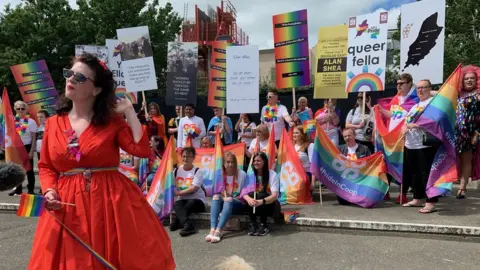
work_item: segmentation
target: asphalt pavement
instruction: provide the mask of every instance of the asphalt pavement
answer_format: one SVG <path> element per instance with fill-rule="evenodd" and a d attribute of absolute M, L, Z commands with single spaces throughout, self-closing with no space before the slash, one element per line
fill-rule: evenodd
<path fill-rule="evenodd" d="M 177 264 L 177 269 L 211 269 L 223 259 L 233 255 L 238 255 L 253 265 L 255 269 L 409 269 L 480 269 L 480 258 L 478 254 L 480 247 L 480 238 L 469 238 L 454 236 L 437 236 L 417 234 L 398 234 L 375 232 L 335 230 L 324 230 L 320 229 L 313 231 L 277 230 L 264 237 L 250 237 L 243 232 L 231 233 L 221 242 L 217 244 L 206 243 L 203 239 L 208 230 L 201 229 L 199 233 L 186 238 L 179 237 L 178 233 L 171 233 L 172 246 Z M 25 269 L 29 258 L 33 235 L 37 223 L 37 218 L 21 218 L 9 213 L 0 213 L 0 269 L 7 270 Z"/>

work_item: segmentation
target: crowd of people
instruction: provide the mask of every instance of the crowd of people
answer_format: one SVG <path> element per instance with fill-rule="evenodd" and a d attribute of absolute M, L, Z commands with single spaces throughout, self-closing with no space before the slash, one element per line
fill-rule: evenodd
<path fill-rule="evenodd" d="M 128 100 L 115 98 L 113 75 L 96 57 L 86 54 L 76 58 L 71 68 L 64 71 L 66 82 L 65 95 L 60 101 L 56 115 L 50 117 L 44 110 L 37 113 L 38 124 L 27 115 L 28 105 L 22 101 L 15 102 L 17 132 L 21 137 L 32 163 L 34 154 L 38 153 L 41 190 L 47 201 L 47 208 L 55 211 L 55 215 L 83 238 L 91 240 L 92 247 L 112 263 L 127 269 L 141 261 L 144 269 L 174 269 L 174 264 L 168 236 L 136 184 L 118 171 L 119 164 L 128 166 L 137 171 L 145 170 L 149 185 L 163 157 L 169 136 L 175 136 L 183 163 L 174 170 L 176 184 L 174 209 L 175 215 L 169 227 L 171 231 L 180 230 L 180 236 L 188 236 L 197 232 L 190 214 L 207 211 L 206 193 L 203 187 L 203 175 L 193 163 L 198 148 L 214 147 L 217 131 L 221 134 L 222 144 L 245 143 L 244 169 L 238 168 L 239 161 L 235 155 L 229 152 L 224 153 L 223 168 L 226 190 L 220 194 L 213 194 L 210 208 L 211 230 L 204 240 L 213 243 L 221 242 L 226 224 L 232 214 L 244 214 L 249 216 L 248 236 L 263 236 L 269 233 L 267 218 L 279 212 L 280 181 L 277 173 L 269 168 L 269 160 L 265 153 L 272 128 L 278 148 L 282 132 L 287 127 L 293 129 L 292 138 L 295 150 L 307 175 L 310 189 L 314 189 L 316 182 L 310 171 L 313 149 L 312 138 L 305 132 L 302 122 L 315 119 L 343 155 L 352 160 L 361 159 L 375 152 L 373 141 L 374 131 L 374 110 L 369 95 L 361 93 L 350 111 L 342 112 L 335 106 L 336 100 L 326 100 L 323 107 L 313 112 L 304 96 L 290 112 L 280 103 L 276 89 L 267 93 L 268 102 L 261 110 L 261 118 L 257 121 L 247 114 L 241 114 L 235 125 L 221 108 L 213 108 L 213 115 L 207 126 L 201 117 L 195 115 L 195 104 L 175 108 L 177 116 L 166 122 L 158 104 L 145 102 L 137 114 Z M 437 145 L 424 145 L 425 131 L 415 123 L 416 116 L 425 108 L 436 93 L 428 79 L 420 80 L 415 84 L 411 74 L 402 74 L 397 81 L 398 93 L 386 107 L 378 106 L 390 130 L 401 124 L 405 140 L 405 156 L 402 192 L 397 200 L 404 207 L 421 207 L 419 213 L 433 213 L 438 198 L 427 198 L 425 190 Z M 471 165 L 477 161 L 480 107 L 479 72 L 471 69 L 463 71 L 463 82 L 458 100 L 455 141 L 459 158 L 460 182 L 457 199 L 465 199 L 468 179 L 477 177 Z M 88 251 L 69 238 L 50 214 L 40 217 L 30 263 L 31 268 L 52 265 L 68 265 L 78 268 L 93 269 L 100 264 L 88 255 Z M 244 193 L 238 189 L 245 182 L 247 166 L 251 163 L 256 183 L 256 192 Z M 34 194 L 34 169 L 28 172 L 28 193 Z M 407 109 L 402 104 L 408 100 L 414 100 L 414 105 Z M 410 187 L 413 191 L 413 199 L 408 201 L 406 196 Z M 60 205 L 60 201 L 76 204 L 76 208 Z M 10 195 L 18 195 L 23 191 L 20 185 Z M 351 204 L 338 196 L 339 203 L 343 205 Z M 156 250 L 160 256 L 153 256 L 146 251 Z M 346 120 L 345 128 L 339 124 L 344 116 Z M 340 135 L 346 143 L 340 146 Z M 142 160 L 147 160 L 146 166 L 141 165 Z M 384 200 L 391 199 L 388 192 Z"/>

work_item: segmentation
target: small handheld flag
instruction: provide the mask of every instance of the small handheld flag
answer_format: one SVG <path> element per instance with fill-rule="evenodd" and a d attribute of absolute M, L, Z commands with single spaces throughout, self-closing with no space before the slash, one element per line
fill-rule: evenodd
<path fill-rule="evenodd" d="M 38 217 L 42 215 L 45 210 L 45 207 L 46 201 L 44 197 L 40 195 L 34 195 L 22 193 L 19 208 L 17 212 L 17 216 L 26 217 Z"/>

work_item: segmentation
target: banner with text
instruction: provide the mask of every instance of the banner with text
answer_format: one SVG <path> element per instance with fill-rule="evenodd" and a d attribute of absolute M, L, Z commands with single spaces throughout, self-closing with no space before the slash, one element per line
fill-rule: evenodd
<path fill-rule="evenodd" d="M 52 115 L 56 113 L 55 106 L 58 99 L 58 94 L 56 90 L 45 60 L 41 60 L 17 65 L 10 67 L 24 102 L 28 104 L 29 113 L 32 118 L 36 120 L 36 115 L 39 110 L 46 110 Z"/>
<path fill-rule="evenodd" d="M 120 54 L 122 62 L 121 70 L 124 75 L 127 92 L 134 92 L 158 89 L 153 58 L 153 52 L 148 27 L 146 26 L 142 26 L 140 27 L 127 28 L 121 29 L 117 29 L 117 35 L 120 46 Z"/>
<path fill-rule="evenodd" d="M 276 66 L 276 85 L 278 89 L 286 88 L 290 88 L 308 85 L 310 84 L 309 54 L 308 35 L 307 10 L 301 10 L 272 16 L 273 17 L 274 47 Z"/>
<path fill-rule="evenodd" d="M 213 107 L 226 108 L 226 49 L 230 44 L 221 41 L 217 41 L 212 44 L 212 48 L 210 64 L 209 75 L 208 105 L 208 106 Z"/>
<path fill-rule="evenodd" d="M 388 17 L 388 12 L 384 11 L 380 11 L 372 13 L 349 18 L 348 43 L 347 70 L 346 83 L 346 93 L 357 92 L 383 91 L 385 83 L 385 74 L 387 51 Z"/>
<path fill-rule="evenodd" d="M 229 63 L 229 67 L 226 72 L 227 96 L 226 102 L 227 108 L 227 113 L 259 113 L 259 47 L 250 45 L 248 46 L 229 46 L 226 51 L 227 63 Z"/>
<path fill-rule="evenodd" d="M 110 39 L 106 39 L 106 45 L 108 52 L 108 67 L 112 72 L 114 76 L 116 83 L 117 87 L 115 92 L 118 97 L 124 98 L 128 98 L 133 104 L 137 104 L 137 92 L 127 92 L 126 89 L 124 76 L 121 67 L 122 63 L 120 53 L 120 46 L 118 40 Z"/>
<path fill-rule="evenodd" d="M 401 10 L 402 17 L 401 24 L 401 36 L 400 67 L 402 72 L 411 73 L 416 83 L 420 79 L 429 79 L 434 85 L 443 83 L 444 46 L 445 34 L 445 9 L 446 4 L 445 0 L 423 0 L 425 1 L 415 2 L 410 4 L 402 5 Z"/>
<path fill-rule="evenodd" d="M 348 25 L 339 25 L 337 26 L 321 27 L 318 32 L 317 55 L 317 61 L 315 77 L 314 99 L 348 98 L 348 95 L 345 91 L 347 60 L 348 30 Z"/>
<path fill-rule="evenodd" d="M 167 71 L 167 85 L 166 104 L 170 106 L 192 104 L 196 104 L 197 92 L 196 93 L 197 81 L 198 47 L 198 42 L 168 42 L 168 52 L 167 56 L 168 60 Z"/>

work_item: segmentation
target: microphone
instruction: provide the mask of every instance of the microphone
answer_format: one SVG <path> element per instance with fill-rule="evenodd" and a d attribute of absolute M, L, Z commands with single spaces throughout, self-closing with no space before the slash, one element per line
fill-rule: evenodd
<path fill-rule="evenodd" d="M 24 181 L 26 174 L 23 168 L 20 166 L 14 163 L 0 163 L 0 192 L 12 189 L 16 187 L 22 183 Z"/>

